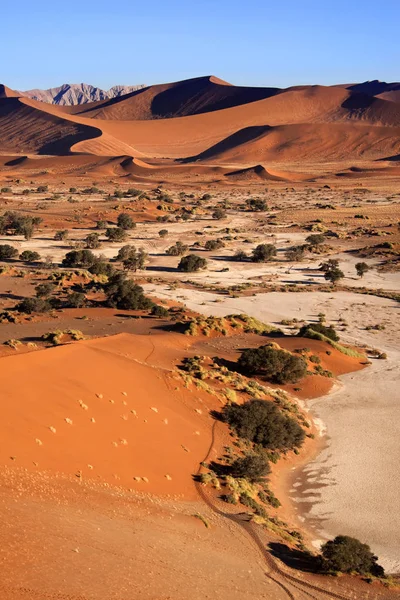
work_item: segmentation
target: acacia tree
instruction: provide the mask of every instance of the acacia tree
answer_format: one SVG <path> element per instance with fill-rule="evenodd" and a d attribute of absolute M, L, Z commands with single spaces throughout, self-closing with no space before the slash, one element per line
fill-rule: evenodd
<path fill-rule="evenodd" d="M 358 262 L 360 263 L 356 263 L 355 268 L 358 276 L 361 278 L 363 277 L 365 273 L 367 273 L 370 269 L 370 268 L 367 263 L 363 262 Z"/>

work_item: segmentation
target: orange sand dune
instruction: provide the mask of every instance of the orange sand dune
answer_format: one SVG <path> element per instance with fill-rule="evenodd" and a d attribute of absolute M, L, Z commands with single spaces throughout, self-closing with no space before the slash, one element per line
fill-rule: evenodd
<path fill-rule="evenodd" d="M 388 154 L 400 152 L 400 128 L 378 127 L 367 127 L 357 124 L 349 123 L 317 124 L 300 124 L 261 128 L 254 128 L 256 134 L 253 138 L 247 140 L 241 136 L 244 141 L 237 144 L 238 134 L 233 135 L 193 158 L 195 160 L 206 160 L 223 163 L 249 163 L 269 161 L 294 162 L 301 160 L 317 161 L 356 159 L 354 158 L 376 159 Z"/>
<path fill-rule="evenodd" d="M 136 336 L 124 334 L 118 336 L 71 344 L 31 353 L 3 358 L 2 383 L 0 398 L 3 425 L 0 443 L 0 464 L 26 468 L 30 471 L 46 471 L 118 485 L 140 491 L 196 497 L 191 475 L 195 473 L 210 444 L 211 418 L 203 399 L 210 403 L 209 395 L 187 390 L 172 374 L 171 353 L 176 357 L 183 338 L 166 340 L 166 336 Z"/>
<path fill-rule="evenodd" d="M 158 118 L 167 118 L 197 114 L 224 109 L 253 102 L 280 93 L 279 88 L 261 88 L 233 86 L 213 76 L 207 76 L 166 84 L 151 86 L 111 100 L 97 102 L 77 107 L 67 107 L 68 112 L 95 119 L 144 120 Z"/>
<path fill-rule="evenodd" d="M 99 129 L 90 125 L 86 125 L 62 118 L 50 112 L 41 110 L 15 97 L 0 98 L 0 145 L 2 152 L 15 153 L 62 154 L 68 154 L 72 145 L 82 140 L 97 137 L 102 134 Z"/>
<path fill-rule="evenodd" d="M 3 153 L 65 155 L 76 153 L 108 157 L 121 157 L 161 159 L 184 159 L 188 162 L 213 161 L 215 167 L 225 165 L 249 168 L 267 162 L 330 161 L 345 161 L 357 159 L 375 160 L 400 154 L 400 104 L 343 87 L 303 86 L 281 90 L 266 88 L 243 88 L 232 86 L 211 76 L 176 83 L 149 87 L 115 99 L 76 107 L 61 107 L 19 97 L 9 89 L 0 100 L 0 142 Z M 133 161 L 129 170 L 125 163 L 122 173 L 134 177 L 147 177 L 148 173 L 138 172 L 139 167 L 149 169 Z"/>

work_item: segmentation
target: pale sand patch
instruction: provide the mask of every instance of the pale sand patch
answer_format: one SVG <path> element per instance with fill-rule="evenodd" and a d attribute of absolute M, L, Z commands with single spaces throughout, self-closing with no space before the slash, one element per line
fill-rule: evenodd
<path fill-rule="evenodd" d="M 319 312 L 324 312 L 329 322 L 343 316 L 349 324 L 348 330 L 340 333 L 343 342 L 368 344 L 388 353 L 388 360 L 372 360 L 371 366 L 361 371 L 341 376 L 342 384 L 331 395 L 309 402 L 321 428 L 326 425 L 330 445 L 299 474 L 293 497 L 305 519 L 306 526 L 315 529 L 316 541 L 342 533 L 353 535 L 369 543 L 388 571 L 400 571 L 400 478 L 399 473 L 400 439 L 398 427 L 400 420 L 400 351 L 399 344 L 400 324 L 399 315 L 400 305 L 393 301 L 377 297 L 344 292 L 272 293 L 240 298 L 226 298 L 209 293 L 184 289 L 185 302 L 188 307 L 204 314 L 220 316 L 243 312 L 269 323 L 277 323 L 284 318 L 315 320 Z M 154 290 L 159 298 L 173 298 L 175 292 L 159 286 L 147 285 L 147 291 Z M 384 322 L 386 329 L 378 332 L 366 331 L 365 326 Z"/>

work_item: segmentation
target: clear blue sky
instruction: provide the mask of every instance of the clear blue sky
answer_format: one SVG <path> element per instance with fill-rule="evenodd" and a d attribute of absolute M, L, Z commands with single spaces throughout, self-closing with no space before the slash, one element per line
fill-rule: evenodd
<path fill-rule="evenodd" d="M 15 89 L 24 90 L 34 87 L 47 88 L 66 82 L 77 83 L 83 82 L 106 88 L 115 84 L 158 83 L 211 74 L 236 84 L 284 87 L 297 84 L 333 84 L 378 79 L 387 81 L 400 80 L 400 0 L 273 0 L 139 0 L 1 0 L 1 34 L 0 81 Z"/>

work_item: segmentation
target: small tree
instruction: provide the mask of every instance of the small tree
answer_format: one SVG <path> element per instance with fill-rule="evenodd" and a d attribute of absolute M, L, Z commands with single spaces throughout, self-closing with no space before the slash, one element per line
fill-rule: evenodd
<path fill-rule="evenodd" d="M 246 252 L 243 250 L 239 250 L 233 255 L 232 259 L 235 261 L 240 262 L 244 262 L 248 260 L 248 256 Z"/>
<path fill-rule="evenodd" d="M 305 246 L 301 245 L 297 245 L 299 246 L 294 246 L 286 251 L 286 257 L 288 261 L 295 262 L 300 262 L 303 260 L 305 253 Z"/>
<path fill-rule="evenodd" d="M 321 548 L 323 558 L 327 569 L 346 573 L 355 572 L 362 574 L 371 574 L 377 576 L 384 576 L 384 569 L 377 562 L 378 558 L 371 551 L 369 546 L 352 537 L 340 535 L 325 543 Z"/>
<path fill-rule="evenodd" d="M 75 268 L 89 268 L 95 263 L 97 259 L 95 255 L 88 248 L 83 250 L 73 250 L 67 253 L 64 259 L 63 258 L 62 264 L 64 267 Z"/>
<path fill-rule="evenodd" d="M 124 230 L 129 230 L 133 229 L 137 226 L 136 225 L 132 218 L 129 214 L 125 213 L 120 213 L 117 219 L 117 223 L 118 227 Z"/>
<path fill-rule="evenodd" d="M 19 302 L 15 307 L 18 312 L 27 314 L 31 314 L 35 312 L 39 313 L 43 313 L 48 311 L 52 308 L 50 303 L 48 300 L 37 298 L 26 298 Z"/>
<path fill-rule="evenodd" d="M 107 228 L 107 221 L 103 220 L 98 220 L 96 223 L 96 228 L 102 230 Z"/>
<path fill-rule="evenodd" d="M 270 472 L 270 467 L 267 458 L 262 454 L 254 454 L 247 456 L 238 458 L 230 465 L 230 471 L 233 477 L 240 478 L 244 478 L 251 482 L 261 482 Z"/>
<path fill-rule="evenodd" d="M 219 207 L 215 209 L 212 214 L 212 218 L 216 220 L 221 220 L 225 218 L 226 216 L 226 211 Z"/>
<path fill-rule="evenodd" d="M 126 240 L 127 238 L 127 234 L 125 230 L 119 227 L 115 227 L 117 228 L 107 228 L 105 234 L 107 238 L 108 238 L 110 242 L 121 242 Z"/>
<path fill-rule="evenodd" d="M 246 200 L 246 203 L 249 210 L 263 212 L 268 210 L 268 207 L 266 201 L 262 199 L 258 198 L 256 199 L 252 199 Z"/>
<path fill-rule="evenodd" d="M 66 241 L 68 238 L 68 230 L 64 229 L 64 230 L 57 230 L 54 236 L 54 240 L 59 241 Z"/>
<path fill-rule="evenodd" d="M 39 298 L 46 298 L 52 294 L 55 290 L 56 289 L 56 285 L 50 282 L 43 282 L 45 283 L 38 284 L 35 288 L 36 296 Z"/>
<path fill-rule="evenodd" d="M 130 310 L 151 309 L 153 305 L 153 302 L 143 294 L 143 288 L 139 286 L 132 281 L 127 279 L 125 274 L 119 273 L 112 276 L 104 289 L 107 297 L 107 304 L 112 307 L 115 307 L 119 309 Z"/>
<path fill-rule="evenodd" d="M 190 254 L 183 257 L 180 261 L 178 267 L 178 271 L 189 272 L 195 272 L 200 270 L 206 268 L 207 262 L 205 259 L 194 254 Z"/>
<path fill-rule="evenodd" d="M 221 249 L 221 248 L 225 247 L 225 243 L 221 240 L 217 239 L 213 240 L 208 240 L 205 244 L 205 250 L 210 251 Z"/>
<path fill-rule="evenodd" d="M 358 276 L 361 278 L 363 277 L 365 273 L 367 273 L 370 269 L 370 268 L 367 263 L 363 262 L 358 262 L 360 263 L 356 263 L 355 268 Z"/>
<path fill-rule="evenodd" d="M 18 250 L 14 247 L 8 244 L 3 244 L 1 245 L 0 246 L 0 260 L 7 260 L 12 259 L 18 256 Z"/>
<path fill-rule="evenodd" d="M 332 283 L 332 285 L 336 285 L 336 284 L 340 279 L 344 278 L 344 273 L 338 268 L 333 268 L 324 272 L 324 278 Z"/>
<path fill-rule="evenodd" d="M 133 246 L 130 252 L 124 259 L 123 262 L 124 269 L 128 271 L 130 270 L 135 271 L 144 269 L 146 261 L 148 257 L 147 253 L 141 247 L 138 252 Z"/>
<path fill-rule="evenodd" d="M 307 237 L 306 240 L 311 246 L 314 246 L 322 244 L 325 242 L 325 237 L 324 235 L 320 233 L 321 234 L 312 234 Z"/>
<path fill-rule="evenodd" d="M 37 252 L 28 250 L 24 250 L 19 256 L 20 260 L 24 261 L 25 262 L 36 262 L 40 260 L 41 258 L 40 254 Z"/>
<path fill-rule="evenodd" d="M 90 233 L 85 239 L 86 248 L 91 249 L 98 249 L 101 245 L 101 244 L 98 233 Z"/>
<path fill-rule="evenodd" d="M 164 238 L 168 235 L 168 231 L 167 229 L 163 229 L 158 232 L 160 237 L 163 238 Z"/>
<path fill-rule="evenodd" d="M 166 250 L 166 254 L 170 256 L 182 256 L 188 251 L 189 247 L 178 240 L 175 244 Z"/>
<path fill-rule="evenodd" d="M 78 292 L 72 292 L 70 293 L 69 293 L 66 299 L 66 305 L 70 308 L 80 308 L 84 306 L 86 302 L 86 298 L 85 294 Z"/>
<path fill-rule="evenodd" d="M 253 250 L 251 260 L 254 262 L 266 262 L 272 260 L 276 255 L 276 246 L 272 244 L 260 244 Z"/>

